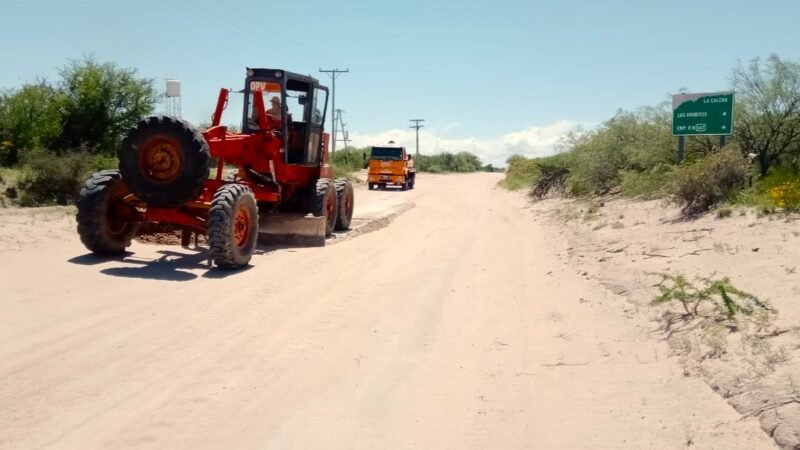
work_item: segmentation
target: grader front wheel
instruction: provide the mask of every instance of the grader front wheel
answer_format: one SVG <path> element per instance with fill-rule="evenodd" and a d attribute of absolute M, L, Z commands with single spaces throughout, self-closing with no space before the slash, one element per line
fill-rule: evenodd
<path fill-rule="evenodd" d="M 336 222 L 335 226 L 335 230 L 340 231 L 344 231 L 349 229 L 351 224 L 354 208 L 354 192 L 353 187 L 349 180 L 342 178 L 334 180 L 337 196 L 337 201 L 338 205 Z"/>
<path fill-rule="evenodd" d="M 77 230 L 82 243 L 92 252 L 101 255 L 118 255 L 124 253 L 126 247 L 130 245 L 136 231 L 138 224 L 124 221 L 123 216 L 127 206 L 121 201 L 128 193 L 119 172 L 115 170 L 104 170 L 93 175 L 86 183 L 80 194 L 77 204 Z"/>
<path fill-rule="evenodd" d="M 209 211 L 208 222 L 208 237 L 211 259 L 219 267 L 223 269 L 239 269 L 244 267 L 248 264 L 257 245 L 258 229 L 258 210 L 254 194 L 247 186 L 236 184 L 223 185 L 215 194 Z"/>
<path fill-rule="evenodd" d="M 313 216 L 318 217 L 324 217 L 326 222 L 325 231 L 325 237 L 330 236 L 333 232 L 335 228 L 337 220 L 338 205 L 336 189 L 333 183 L 330 179 L 319 179 L 316 184 L 311 203 L 311 211 Z"/>

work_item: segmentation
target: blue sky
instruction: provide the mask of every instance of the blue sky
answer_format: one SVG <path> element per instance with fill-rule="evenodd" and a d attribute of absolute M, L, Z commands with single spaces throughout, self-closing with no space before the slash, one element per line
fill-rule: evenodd
<path fill-rule="evenodd" d="M 727 89 L 731 70 L 738 61 L 775 53 L 786 59 L 800 60 L 800 2 L 793 0 L 745 0 L 602 1 L 464 1 L 410 0 L 402 2 L 356 1 L 283 1 L 141 0 L 134 2 L 91 0 L 4 0 L 3 20 L 0 29 L 0 88 L 16 87 L 39 76 L 56 78 L 58 66 L 84 55 L 138 69 L 141 76 L 157 79 L 160 87 L 167 76 L 182 81 L 183 117 L 196 123 L 208 119 L 220 87 L 241 87 L 246 66 L 277 67 L 310 74 L 329 84 L 318 68 L 350 68 L 337 81 L 337 107 L 345 110 L 345 121 L 356 144 L 362 145 L 391 138 L 410 145 L 414 139 L 408 118 L 426 118 L 421 140 L 422 151 L 473 150 L 488 161 L 499 163 L 510 153 L 544 154 L 551 151 L 559 136 L 578 125 L 590 127 L 612 116 L 618 108 L 631 109 L 664 101 L 669 93 L 683 87 L 699 92 Z M 227 111 L 232 123 L 240 112 Z"/>

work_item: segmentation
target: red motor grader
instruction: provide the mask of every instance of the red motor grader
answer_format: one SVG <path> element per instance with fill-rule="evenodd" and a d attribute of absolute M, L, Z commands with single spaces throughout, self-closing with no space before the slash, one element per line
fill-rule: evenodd
<path fill-rule="evenodd" d="M 314 78 L 276 69 L 248 68 L 244 89 L 242 131 L 234 134 L 221 124 L 222 114 L 228 103 L 229 90 L 221 88 L 210 128 L 202 132 L 177 117 L 157 116 L 140 121 L 126 136 L 119 152 L 119 170 L 106 170 L 96 173 L 87 181 L 78 201 L 77 228 L 82 242 L 93 253 L 105 255 L 121 255 L 130 244 L 139 224 L 149 222 L 173 225 L 183 231 L 183 241 L 186 246 L 191 232 L 207 235 L 209 259 L 221 269 L 238 269 L 247 265 L 257 245 L 259 234 L 300 236 L 321 242 L 335 230 L 349 229 L 353 212 L 354 194 L 352 185 L 345 179 L 333 180 L 328 151 L 329 136 L 324 130 L 328 90 Z M 275 107 L 269 111 L 265 108 L 268 96 Z M 222 176 L 231 165 L 236 167 L 235 173 Z M 212 163 L 216 165 L 215 176 L 211 177 Z"/>

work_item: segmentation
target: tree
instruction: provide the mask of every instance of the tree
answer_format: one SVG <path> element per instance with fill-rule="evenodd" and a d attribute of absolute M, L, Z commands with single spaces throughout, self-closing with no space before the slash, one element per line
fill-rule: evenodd
<path fill-rule="evenodd" d="M 21 89 L 4 93 L 0 97 L 0 164 L 7 165 L 13 165 L 19 163 L 24 156 L 25 150 L 50 147 L 59 136 L 61 132 L 61 120 L 60 109 L 63 98 L 58 91 L 42 79 L 36 83 L 23 85 Z"/>
<path fill-rule="evenodd" d="M 121 142 L 122 135 L 142 118 L 152 113 L 159 99 L 153 80 L 136 77 L 136 69 L 120 68 L 111 62 L 100 64 L 90 57 L 82 60 L 73 60 L 60 70 L 61 79 L 60 88 L 64 96 L 64 102 L 62 110 L 62 132 L 57 144 L 61 149 L 73 149 L 83 147 L 95 153 L 114 153 Z"/>
<path fill-rule="evenodd" d="M 740 64 L 733 72 L 733 85 L 737 95 L 737 103 L 735 135 L 745 153 L 752 153 L 756 155 L 761 175 L 766 175 L 772 165 L 781 163 L 787 157 L 797 157 L 800 143 L 800 64 L 781 60 L 777 55 L 771 55 L 762 66 L 760 59 L 755 59 L 746 67 Z"/>

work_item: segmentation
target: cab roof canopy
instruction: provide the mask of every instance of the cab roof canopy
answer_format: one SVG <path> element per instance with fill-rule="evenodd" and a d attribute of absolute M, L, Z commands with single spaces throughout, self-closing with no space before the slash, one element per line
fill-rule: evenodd
<path fill-rule="evenodd" d="M 248 68 L 247 69 L 248 76 L 256 78 L 278 79 L 285 78 L 289 78 L 301 81 L 304 81 L 311 84 L 319 84 L 319 81 L 309 75 L 303 75 L 283 70 L 284 69 L 258 68 Z M 252 70 L 252 76 L 250 74 Z"/>

